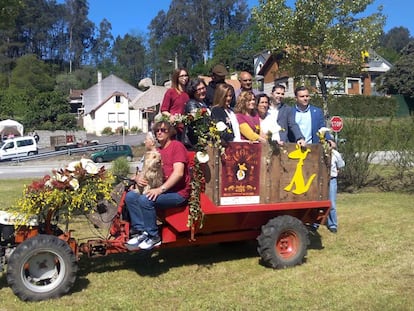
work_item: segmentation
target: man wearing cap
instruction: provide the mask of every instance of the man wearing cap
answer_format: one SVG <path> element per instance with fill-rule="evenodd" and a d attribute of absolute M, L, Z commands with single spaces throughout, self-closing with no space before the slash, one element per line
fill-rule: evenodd
<path fill-rule="evenodd" d="M 207 87 L 207 91 L 205 100 L 204 100 L 207 106 L 210 107 L 212 106 L 214 97 L 215 90 L 217 85 L 221 83 L 226 83 L 225 80 L 226 75 L 228 75 L 228 72 L 224 65 L 220 64 L 216 64 L 212 69 L 212 79 L 209 83 Z M 234 94 L 234 90 L 232 86 L 230 85 L 233 90 L 233 95 L 232 100 L 230 106 L 234 107 L 236 102 Z"/>

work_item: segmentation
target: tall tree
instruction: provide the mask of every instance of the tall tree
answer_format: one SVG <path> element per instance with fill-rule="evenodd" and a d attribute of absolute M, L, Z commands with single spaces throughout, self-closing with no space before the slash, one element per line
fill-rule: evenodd
<path fill-rule="evenodd" d="M 386 33 L 383 33 L 381 36 L 379 46 L 375 49 L 379 54 L 392 63 L 398 60 L 401 54 L 401 50 L 408 44 L 411 39 L 410 37 L 410 33 L 408 29 L 404 27 L 395 27 L 391 29 Z"/>
<path fill-rule="evenodd" d="M 114 38 L 111 33 L 112 27 L 111 23 L 107 19 L 103 19 L 99 25 L 98 36 L 93 41 L 93 45 L 91 51 L 91 56 L 92 62 L 95 66 L 99 67 L 107 61 L 112 61 L 111 54 L 111 50 L 114 42 Z"/>
<path fill-rule="evenodd" d="M 376 13 L 369 15 L 364 14 L 368 5 L 372 4 L 375 0 L 296 0 L 294 8 L 288 6 L 284 0 L 259 0 L 259 6 L 253 10 L 253 16 L 258 25 L 263 39 L 267 44 L 268 49 L 277 53 L 286 52 L 283 63 L 295 76 L 315 74 L 319 80 L 323 97 L 325 101 L 324 110 L 326 115 L 328 114 L 327 103 L 327 90 L 324 78 L 331 68 L 331 59 L 335 60 L 337 69 L 349 72 L 358 72 L 362 66 L 361 51 L 375 46 L 384 24 L 385 18 L 382 14 L 382 7 L 378 8 Z"/>
<path fill-rule="evenodd" d="M 389 94 L 400 94 L 409 97 L 414 98 L 414 41 L 411 41 L 406 47 L 402 49 L 402 54 L 398 61 L 396 61 L 393 67 L 389 71 L 382 75 L 381 84 L 378 89 L 385 92 Z"/>
<path fill-rule="evenodd" d="M 143 38 L 138 36 L 132 36 L 128 34 L 121 38 L 119 35 L 115 40 L 113 52 L 116 60 L 116 63 L 119 69 L 115 72 L 123 79 L 127 81 L 132 85 L 137 85 L 138 81 L 144 77 L 145 69 L 145 52 L 146 52 Z"/>
<path fill-rule="evenodd" d="M 94 23 L 89 20 L 88 17 L 89 8 L 87 0 L 66 0 L 66 6 L 67 12 L 66 19 L 68 22 L 67 28 L 69 53 L 70 71 L 73 69 L 80 68 L 86 56 L 86 54 L 92 46 Z"/>

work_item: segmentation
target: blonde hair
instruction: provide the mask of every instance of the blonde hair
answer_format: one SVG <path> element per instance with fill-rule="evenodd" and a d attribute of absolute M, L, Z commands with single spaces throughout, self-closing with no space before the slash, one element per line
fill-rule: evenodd
<path fill-rule="evenodd" d="M 248 110 L 247 105 L 250 101 L 253 98 L 251 97 L 255 98 L 255 96 L 253 92 L 249 91 L 242 91 L 238 97 L 237 96 L 237 101 L 234 109 L 235 113 L 241 113 L 243 114 L 250 113 L 252 112 Z"/>
<path fill-rule="evenodd" d="M 228 84 L 224 83 L 221 83 L 216 85 L 216 88 L 214 92 L 213 105 L 213 106 L 224 107 L 226 101 L 226 97 L 229 90 L 233 93 L 233 91 L 232 87 Z"/>

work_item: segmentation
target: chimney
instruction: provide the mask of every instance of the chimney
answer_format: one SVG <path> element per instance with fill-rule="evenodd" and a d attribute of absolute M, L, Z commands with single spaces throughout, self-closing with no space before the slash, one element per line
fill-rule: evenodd
<path fill-rule="evenodd" d="M 97 73 L 97 81 L 99 84 L 102 80 L 102 73 L 103 72 L 99 71 Z"/>

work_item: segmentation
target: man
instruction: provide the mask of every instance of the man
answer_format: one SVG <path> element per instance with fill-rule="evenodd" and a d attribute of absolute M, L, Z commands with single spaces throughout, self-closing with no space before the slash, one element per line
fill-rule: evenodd
<path fill-rule="evenodd" d="M 295 142 L 303 147 L 306 146 L 306 143 L 303 136 L 298 124 L 296 122 L 290 106 L 286 105 L 283 101 L 285 93 L 285 86 L 280 84 L 276 84 L 272 89 L 272 98 L 271 105 L 268 112 L 277 123 L 283 129 L 280 133 L 280 142 Z"/>
<path fill-rule="evenodd" d="M 317 134 L 318 130 L 323 127 L 326 127 L 323 111 L 319 108 L 310 104 L 309 100 L 310 100 L 309 90 L 304 86 L 300 86 L 295 89 L 295 93 L 296 103 L 294 107 L 292 107 L 292 113 L 296 122 L 298 125 L 305 139 L 305 143 L 312 144 L 319 143 L 320 141 L 319 137 Z M 336 148 L 336 145 L 331 135 L 330 136 L 329 131 L 325 132 L 325 137 L 328 142 L 332 148 Z M 315 223 L 310 225 L 309 230 L 312 232 L 316 232 L 319 227 L 319 223 Z"/>
<path fill-rule="evenodd" d="M 248 91 L 253 92 L 254 95 L 258 95 L 258 91 L 253 89 L 252 75 L 248 72 L 246 71 L 242 71 L 239 76 L 239 80 L 241 87 L 241 88 L 235 91 L 235 96 L 236 100 L 237 98 L 243 90 L 244 91 Z"/>
<path fill-rule="evenodd" d="M 295 121 L 298 125 L 305 140 L 306 144 L 312 144 L 319 143 L 320 140 L 317 134 L 318 130 L 323 127 L 326 127 L 323 111 L 318 107 L 311 105 L 309 101 L 310 97 L 308 89 L 304 86 L 300 86 L 295 89 L 295 96 L 296 102 L 295 106 L 291 108 L 293 116 Z M 325 137 L 333 149 L 336 145 L 332 136 L 326 131 Z M 290 133 L 288 132 L 289 138 L 292 142 L 292 138 Z"/>
<path fill-rule="evenodd" d="M 212 79 L 209 83 L 207 87 L 207 91 L 205 101 L 204 99 L 205 103 L 208 107 L 211 107 L 213 103 L 214 95 L 216 87 L 219 84 L 226 83 L 225 81 L 225 77 L 229 74 L 227 70 L 224 65 L 220 64 L 216 64 L 212 69 L 212 76 L 211 74 Z M 230 106 L 234 108 L 236 101 L 234 94 L 234 88 L 230 85 L 232 89 L 233 93 L 231 104 Z"/>

